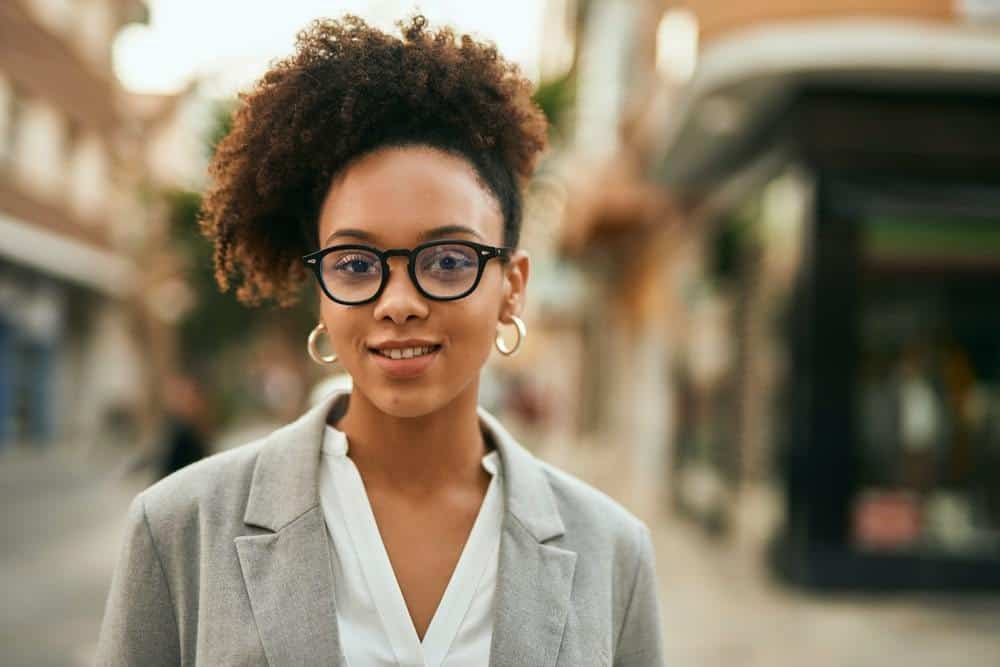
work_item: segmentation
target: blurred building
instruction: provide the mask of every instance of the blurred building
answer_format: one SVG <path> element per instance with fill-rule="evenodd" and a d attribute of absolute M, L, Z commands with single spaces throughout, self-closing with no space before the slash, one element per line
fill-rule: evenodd
<path fill-rule="evenodd" d="M 61 441 L 84 445 L 117 437 L 131 440 L 141 429 L 149 409 L 150 350 L 158 335 L 149 329 L 142 300 L 147 264 L 143 254 L 155 233 L 140 189 L 146 172 L 142 154 L 143 126 L 129 114 L 128 100 L 111 72 L 111 42 L 124 23 L 147 20 L 142 0 L 8 0 L 0 4 L 0 450 L 15 444 L 44 444 Z"/>
<path fill-rule="evenodd" d="M 565 215 L 563 251 L 593 269 L 593 319 L 602 323 L 591 343 L 593 372 L 585 382 L 595 424 L 610 425 L 614 437 L 636 437 L 636 459 L 666 481 L 674 503 L 720 536 L 769 540 L 775 563 L 789 579 L 810 586 L 881 588 L 978 588 L 1000 586 L 1000 289 L 1000 27 L 997 3 L 947 1 L 763 3 L 590 2 L 581 42 L 580 100 L 603 98 L 579 113 L 576 150 L 590 160 Z"/>

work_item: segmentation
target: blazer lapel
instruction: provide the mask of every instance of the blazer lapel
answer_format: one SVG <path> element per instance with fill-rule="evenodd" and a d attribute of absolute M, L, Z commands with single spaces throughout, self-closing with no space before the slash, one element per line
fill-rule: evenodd
<path fill-rule="evenodd" d="M 321 508 L 314 508 L 292 524 L 277 533 L 235 538 L 236 546 L 254 617 L 269 665 L 313 664 L 318 665 L 343 665 L 338 632 L 329 541 Z"/>
<path fill-rule="evenodd" d="M 290 424 L 274 432 L 262 446 L 252 478 L 244 523 L 270 532 L 238 537 L 234 540 L 253 613 L 268 662 L 272 665 L 299 664 L 345 664 L 337 627 L 331 547 L 318 495 L 318 472 L 323 429 L 331 410 L 346 411 L 348 392 L 335 392 Z M 482 424 L 493 439 L 501 459 L 506 508 L 500 545 L 495 610 L 490 665 L 555 666 L 570 606 L 577 553 L 548 543 L 566 532 L 541 462 L 526 450 L 482 407 L 477 410 Z"/>
<path fill-rule="evenodd" d="M 577 556 L 574 552 L 539 543 L 516 522 L 508 522 L 501 538 L 501 542 L 490 665 L 527 665 L 549 667 L 556 664 L 570 603 L 574 570 Z"/>
<path fill-rule="evenodd" d="M 564 534 L 565 530 L 551 489 L 540 462 L 519 444 L 493 416 L 480 407 L 479 418 L 492 434 L 501 459 L 507 507 L 500 547 L 490 665 L 526 665 L 548 667 L 556 664 L 571 602 L 572 586 L 577 554 L 546 542 Z"/>
<path fill-rule="evenodd" d="M 318 470 L 323 427 L 333 404 L 343 393 L 335 393 L 322 401 L 294 422 L 274 432 L 262 446 L 254 472 L 244 519 L 245 524 L 273 532 L 238 537 L 234 540 L 256 624 L 268 663 L 272 665 L 308 664 L 313 665 L 343 665 L 345 661 L 340 646 L 335 603 L 331 545 L 318 497 Z M 347 407 L 345 402 L 338 404 L 338 410 Z"/>

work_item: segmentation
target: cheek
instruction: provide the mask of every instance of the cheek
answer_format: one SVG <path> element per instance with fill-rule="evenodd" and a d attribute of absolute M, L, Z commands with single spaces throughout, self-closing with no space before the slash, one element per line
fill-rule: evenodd
<path fill-rule="evenodd" d="M 440 335 L 450 342 L 450 361 L 461 366 L 478 369 L 490 357 L 497 331 L 498 296 L 491 290 L 484 290 L 480 298 L 468 298 L 450 303 L 432 304 L 432 313 L 428 321 L 413 327 L 434 335 Z M 371 310 L 364 308 L 353 308 L 342 306 L 324 298 L 320 304 L 320 318 L 327 328 L 328 343 L 341 359 L 341 363 L 348 372 L 360 370 L 356 365 L 364 358 L 359 344 L 371 335 L 372 330 L 380 328 L 373 322 Z"/>
<path fill-rule="evenodd" d="M 492 300 L 485 299 L 463 304 L 461 309 L 448 319 L 445 325 L 445 332 L 461 350 L 462 355 L 468 355 L 470 362 L 475 361 L 481 363 L 488 357 L 496 334 L 496 307 Z"/>
<path fill-rule="evenodd" d="M 336 350 L 339 355 L 346 356 L 353 352 L 355 340 L 364 339 L 363 322 L 358 312 L 352 312 L 349 308 L 327 301 L 321 305 L 320 312 L 321 321 L 325 323 L 330 343 Z"/>
<path fill-rule="evenodd" d="M 480 356 L 488 356 L 497 333 L 498 315 L 503 298 L 502 285 L 497 275 L 484 275 L 483 279 L 475 292 L 467 298 L 453 303 L 461 312 L 461 320 L 465 323 L 462 327 L 463 333 L 470 343 L 478 347 Z"/>

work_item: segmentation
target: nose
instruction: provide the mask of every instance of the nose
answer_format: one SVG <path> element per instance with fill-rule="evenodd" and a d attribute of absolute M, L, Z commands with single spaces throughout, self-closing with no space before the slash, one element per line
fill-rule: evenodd
<path fill-rule="evenodd" d="M 393 259 L 397 261 L 396 266 L 391 268 L 387 277 L 385 287 L 375 303 L 373 315 L 377 320 L 389 318 L 396 324 L 402 324 L 412 317 L 419 318 L 426 318 L 429 312 L 429 305 L 424 297 L 419 292 L 411 280 L 407 270 L 407 257 L 389 257 L 387 261 L 391 266 Z"/>

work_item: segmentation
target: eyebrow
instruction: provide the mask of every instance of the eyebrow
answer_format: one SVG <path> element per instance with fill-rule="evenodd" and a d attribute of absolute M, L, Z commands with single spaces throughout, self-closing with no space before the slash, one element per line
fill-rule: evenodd
<path fill-rule="evenodd" d="M 421 242 L 457 233 L 464 233 L 471 234 L 485 241 L 483 236 L 476 230 L 470 227 L 463 225 L 451 224 L 453 225 L 446 225 L 423 231 L 418 234 L 418 241 Z M 345 228 L 334 232 L 325 240 L 325 245 L 329 245 L 332 240 L 343 237 L 353 237 L 372 244 L 376 244 L 376 238 L 374 234 L 361 229 Z"/>

